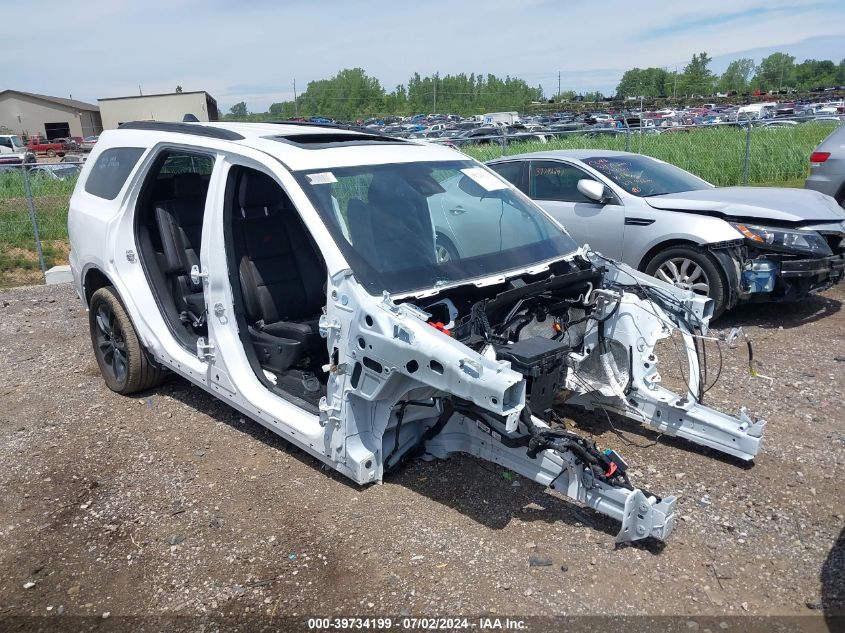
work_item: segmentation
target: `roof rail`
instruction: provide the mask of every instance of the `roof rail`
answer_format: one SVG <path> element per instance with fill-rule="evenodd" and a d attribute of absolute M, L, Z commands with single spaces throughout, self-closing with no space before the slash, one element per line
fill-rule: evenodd
<path fill-rule="evenodd" d="M 228 129 L 182 122 L 137 121 L 120 124 L 119 129 L 171 132 L 233 141 L 238 140 L 243 140 L 245 137 Z"/>

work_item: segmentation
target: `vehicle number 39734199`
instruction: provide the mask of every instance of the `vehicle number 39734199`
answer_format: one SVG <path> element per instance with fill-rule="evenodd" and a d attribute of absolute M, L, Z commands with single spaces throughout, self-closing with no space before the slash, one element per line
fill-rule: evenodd
<path fill-rule="evenodd" d="M 516 620 L 509 618 L 489 618 L 471 619 L 464 617 L 415 617 L 407 616 L 400 618 L 378 617 L 346 617 L 324 618 L 309 618 L 307 622 L 309 630 L 370 630 L 374 631 L 397 630 L 423 630 L 434 631 L 477 630 L 481 631 L 498 629 L 503 630 L 524 630 L 526 626 L 524 620 Z"/>

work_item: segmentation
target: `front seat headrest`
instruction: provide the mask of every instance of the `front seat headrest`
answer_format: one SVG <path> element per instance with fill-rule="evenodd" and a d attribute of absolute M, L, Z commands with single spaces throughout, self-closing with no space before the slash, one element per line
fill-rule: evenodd
<path fill-rule="evenodd" d="M 242 217 L 249 219 L 268 216 L 276 212 L 283 207 L 287 198 L 282 188 L 273 178 L 266 174 L 254 171 L 243 173 L 240 180 L 239 189 L 239 205 Z"/>

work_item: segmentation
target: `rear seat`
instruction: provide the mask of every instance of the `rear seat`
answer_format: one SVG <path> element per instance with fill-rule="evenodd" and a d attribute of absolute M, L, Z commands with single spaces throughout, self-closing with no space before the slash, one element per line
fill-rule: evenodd
<path fill-rule="evenodd" d="M 155 217 L 160 234 L 163 251 L 163 271 L 171 285 L 173 297 L 182 320 L 198 327 L 204 323 L 205 304 L 201 279 L 195 284 L 190 279 L 191 267 L 200 265 L 200 250 L 203 219 L 208 183 L 199 174 L 190 173 L 177 175 L 172 178 L 172 198 L 168 200 L 155 200 Z"/>

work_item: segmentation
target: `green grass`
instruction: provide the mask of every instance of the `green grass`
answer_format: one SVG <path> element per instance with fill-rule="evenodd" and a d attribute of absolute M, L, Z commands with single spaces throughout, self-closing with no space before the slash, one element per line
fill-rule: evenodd
<path fill-rule="evenodd" d="M 20 170 L 0 172 L 0 286 L 6 286 L 18 278 L 29 281 L 39 277 L 28 274 L 40 269 L 29 210 L 26 202 L 24 182 Z M 57 181 L 40 174 L 32 174 L 30 178 L 45 264 L 48 268 L 58 264 L 66 263 L 67 249 L 67 216 L 69 199 L 75 184 L 75 180 Z"/>
<path fill-rule="evenodd" d="M 631 134 L 629 150 L 655 157 L 683 168 L 716 185 L 729 186 L 741 184 L 745 154 L 746 130 L 730 127 L 712 127 L 656 134 Z M 801 124 L 786 128 L 753 128 L 752 133 L 748 185 L 801 186 L 809 171 L 808 155 L 836 126 L 831 122 Z M 513 142 L 508 145 L 507 154 L 564 149 L 607 149 L 625 151 L 627 147 L 624 133 L 617 136 L 601 135 L 590 137 L 580 134 L 567 134 L 546 142 Z M 467 146 L 463 152 L 481 161 L 500 157 L 504 151 L 500 145 Z"/>

